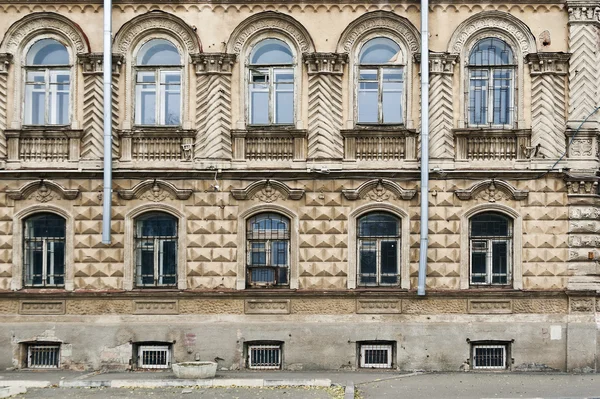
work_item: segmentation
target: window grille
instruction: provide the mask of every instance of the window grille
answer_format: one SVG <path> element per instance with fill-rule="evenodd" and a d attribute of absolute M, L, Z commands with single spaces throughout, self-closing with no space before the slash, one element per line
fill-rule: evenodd
<path fill-rule="evenodd" d="M 177 262 L 178 252 L 177 243 L 178 239 L 177 232 L 177 219 L 171 215 L 155 212 L 140 216 L 136 221 L 135 251 L 136 273 L 136 286 L 140 287 L 165 286 L 175 286 L 177 282 Z"/>
<path fill-rule="evenodd" d="M 34 368 L 47 369 L 50 368 L 58 368 L 60 363 L 60 345 L 28 345 L 28 357 L 27 368 Z"/>
<path fill-rule="evenodd" d="M 247 280 L 249 285 L 256 286 L 285 286 L 289 285 L 290 224 L 289 219 L 275 213 L 264 213 L 253 217 L 247 221 Z"/>
<path fill-rule="evenodd" d="M 360 346 L 360 367 L 367 368 L 392 368 L 392 345 L 366 345 L 364 344 Z"/>
<path fill-rule="evenodd" d="M 395 286 L 399 284 L 400 280 L 399 268 L 400 262 L 400 238 L 399 227 L 400 223 L 399 219 L 392 215 L 385 213 L 370 213 L 360 218 L 358 222 L 357 246 L 358 252 L 358 284 L 361 286 Z"/>
<path fill-rule="evenodd" d="M 46 286 L 63 286 L 65 275 L 65 238 L 66 228 L 64 219 L 54 214 L 45 213 L 32 216 L 24 221 L 23 250 L 24 285 L 41 287 Z"/>
<path fill-rule="evenodd" d="M 510 283 L 511 277 L 512 251 L 512 224 L 510 219 L 500 214 L 490 212 L 474 215 L 470 221 L 470 281 L 472 285 L 506 285 Z"/>
<path fill-rule="evenodd" d="M 166 369 L 171 367 L 171 353 L 170 346 L 166 345 L 142 345 L 138 347 L 138 367 L 148 369 Z"/>
<path fill-rule="evenodd" d="M 248 345 L 248 368 L 257 370 L 280 369 L 282 363 L 281 359 L 282 351 L 281 345 Z"/>
<path fill-rule="evenodd" d="M 506 359 L 507 349 L 507 345 L 473 345 L 472 350 L 472 365 L 473 369 L 506 369 L 507 365 Z"/>

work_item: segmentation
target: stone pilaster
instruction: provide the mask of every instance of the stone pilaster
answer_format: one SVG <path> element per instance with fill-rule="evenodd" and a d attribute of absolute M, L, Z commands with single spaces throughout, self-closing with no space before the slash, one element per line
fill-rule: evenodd
<path fill-rule="evenodd" d="M 343 122 L 342 117 L 342 81 L 344 66 L 347 61 L 347 54 L 329 53 L 305 53 L 303 57 L 308 70 L 308 83 L 309 87 L 308 102 L 308 160 L 341 160 L 343 156 L 343 139 L 340 131 Z"/>
<path fill-rule="evenodd" d="M 540 146 L 535 150 L 536 158 L 548 158 L 553 161 L 564 155 L 566 142 L 565 131 L 565 122 L 567 115 L 565 95 L 570 54 L 560 53 L 531 53 L 526 57 L 529 64 L 532 81 L 532 128 L 531 147 Z"/>
<path fill-rule="evenodd" d="M 7 53 L 1 53 L 0 56 L 0 167 L 3 167 L 7 154 L 7 142 L 4 133 L 7 126 L 7 108 L 8 88 L 7 84 L 8 78 L 8 70 L 12 59 L 12 55 Z"/>
<path fill-rule="evenodd" d="M 232 156 L 231 121 L 231 72 L 236 59 L 236 54 L 218 53 L 200 53 L 192 56 L 196 72 L 196 96 L 197 100 L 196 111 L 196 126 L 197 132 L 194 147 L 194 159 L 225 160 L 231 160 Z"/>
<path fill-rule="evenodd" d="M 455 156 L 454 151 L 453 120 L 453 79 L 454 67 L 458 59 L 458 54 L 438 53 L 432 53 L 429 55 L 430 67 L 430 76 L 429 99 L 430 115 L 429 113 L 430 157 L 433 163 L 445 162 L 452 162 Z"/>

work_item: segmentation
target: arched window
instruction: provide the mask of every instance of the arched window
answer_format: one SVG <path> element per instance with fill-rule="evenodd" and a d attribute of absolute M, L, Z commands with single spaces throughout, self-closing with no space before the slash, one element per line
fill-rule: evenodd
<path fill-rule="evenodd" d="M 23 245 L 24 286 L 35 287 L 65 286 L 65 257 L 66 223 L 64 218 L 51 213 L 41 213 L 29 217 L 24 220 Z"/>
<path fill-rule="evenodd" d="M 182 63 L 179 51 L 170 41 L 163 39 L 152 39 L 145 43 L 140 49 L 135 60 L 136 66 L 136 93 L 135 124 L 140 125 L 175 126 L 181 125 L 181 79 Z"/>
<path fill-rule="evenodd" d="M 135 252 L 135 286 L 140 287 L 169 286 L 176 286 L 177 282 L 178 235 L 177 218 L 168 214 L 160 212 L 150 212 L 135 218 L 135 234 L 134 238 Z"/>
<path fill-rule="evenodd" d="M 247 230 L 246 234 L 247 244 L 246 252 L 247 278 L 248 286 L 289 286 L 290 250 L 290 219 L 275 213 L 261 213 L 247 220 Z"/>
<path fill-rule="evenodd" d="M 514 121 L 514 73 L 516 65 L 512 49 L 505 41 L 495 38 L 486 38 L 477 42 L 470 52 L 468 63 L 469 77 L 469 100 L 468 112 L 469 124 L 475 126 L 485 125 L 494 126 L 512 125 Z"/>
<path fill-rule="evenodd" d="M 470 265 L 470 285 L 507 285 L 511 283 L 512 251 L 512 220 L 502 214 L 494 212 L 484 212 L 471 217 L 469 225 Z"/>
<path fill-rule="evenodd" d="M 294 101 L 294 56 L 288 44 L 278 39 L 270 38 L 261 41 L 255 45 L 250 54 L 248 66 L 249 72 L 249 124 L 254 125 L 292 125 L 294 121 L 295 108 Z"/>
<path fill-rule="evenodd" d="M 400 284 L 400 220 L 391 214 L 382 212 L 373 212 L 359 218 L 358 223 L 357 243 L 358 255 L 358 286 L 395 286 Z"/>
<path fill-rule="evenodd" d="M 403 105 L 404 79 L 403 56 L 399 45 L 391 39 L 384 37 L 377 37 L 366 42 L 361 49 L 359 56 L 358 89 L 357 103 L 358 107 L 358 123 L 383 124 L 403 124 Z"/>
<path fill-rule="evenodd" d="M 70 97 L 71 77 L 69 55 L 66 47 L 55 39 L 46 38 L 38 41 L 33 44 L 27 53 L 25 65 L 25 125 L 68 125 L 70 121 Z"/>

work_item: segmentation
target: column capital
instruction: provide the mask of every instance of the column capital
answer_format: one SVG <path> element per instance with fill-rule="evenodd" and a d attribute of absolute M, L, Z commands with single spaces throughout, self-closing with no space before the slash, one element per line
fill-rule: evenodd
<path fill-rule="evenodd" d="M 86 53 L 84 54 L 78 54 L 79 63 L 83 66 L 83 75 L 99 75 L 103 73 L 103 53 Z M 122 55 L 112 53 L 112 74 L 119 74 L 120 70 L 120 66 L 122 65 L 124 59 Z"/>
<path fill-rule="evenodd" d="M 12 54 L 6 53 L 0 53 L 0 73 L 7 73 L 10 65 L 12 62 L 12 58 L 13 58 Z"/>
<path fill-rule="evenodd" d="M 567 1 L 567 8 L 569 16 L 569 23 L 599 23 L 600 5 L 600 1 L 596 0 L 573 0 L 571 1 Z"/>
<path fill-rule="evenodd" d="M 531 53 L 526 55 L 526 60 L 530 68 L 530 75 L 551 74 L 568 75 L 568 65 L 571 54 L 560 52 L 549 52 L 547 53 Z"/>
<path fill-rule="evenodd" d="M 233 66 L 236 60 L 236 55 L 227 53 L 199 53 L 191 55 L 192 62 L 195 66 L 196 75 L 221 74 L 231 74 Z"/>
<path fill-rule="evenodd" d="M 343 74 L 343 68 L 348 59 L 348 54 L 344 53 L 304 53 L 303 56 L 304 62 L 308 68 L 308 74 Z"/>

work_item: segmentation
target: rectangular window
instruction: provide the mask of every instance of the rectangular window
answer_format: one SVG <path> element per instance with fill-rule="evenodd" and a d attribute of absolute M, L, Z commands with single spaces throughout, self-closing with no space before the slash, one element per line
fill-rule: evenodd
<path fill-rule="evenodd" d="M 472 365 L 473 369 L 507 369 L 507 350 L 508 344 L 494 345 L 472 344 Z"/>
<path fill-rule="evenodd" d="M 70 102 L 70 72 L 67 70 L 30 70 L 26 72 L 25 95 L 25 125 L 65 125 L 69 124 Z"/>
<path fill-rule="evenodd" d="M 272 344 L 270 345 L 248 345 L 248 368 L 258 370 L 268 370 L 281 369 L 282 363 L 282 344 Z"/>
<path fill-rule="evenodd" d="M 392 368 L 393 346 L 392 344 L 360 344 L 360 367 L 365 368 Z"/>
<path fill-rule="evenodd" d="M 358 123 L 387 124 L 403 124 L 403 119 L 402 110 L 404 81 L 403 68 L 373 68 L 361 68 L 359 71 L 357 105 L 358 111 Z"/>
<path fill-rule="evenodd" d="M 399 274 L 398 270 L 399 260 L 399 250 L 398 239 L 359 239 L 358 243 L 359 247 L 359 285 L 376 286 L 376 285 L 385 286 L 392 286 L 399 284 Z"/>
<path fill-rule="evenodd" d="M 470 69 L 469 100 L 469 107 L 468 112 L 470 125 L 506 126 L 513 123 L 512 117 L 513 109 L 513 69 L 509 68 L 489 68 L 485 69 Z"/>
<path fill-rule="evenodd" d="M 511 239 L 471 239 L 471 284 L 476 285 L 505 285 L 509 284 L 510 278 L 510 258 L 509 253 L 511 246 Z"/>
<path fill-rule="evenodd" d="M 249 79 L 249 117 L 251 125 L 268 125 L 272 124 L 281 125 L 292 125 L 294 122 L 294 72 L 292 68 L 281 68 L 271 67 L 269 68 L 251 68 Z"/>
<path fill-rule="evenodd" d="M 137 365 L 139 368 L 150 369 L 168 369 L 171 365 L 171 349 L 170 345 L 139 345 L 138 348 Z"/>
<path fill-rule="evenodd" d="M 177 126 L 181 124 L 181 72 L 173 70 L 154 70 L 150 71 L 137 71 L 136 96 L 136 108 L 135 123 L 139 125 L 150 125 Z"/>
<path fill-rule="evenodd" d="M 60 344 L 32 344 L 27 346 L 27 367 L 29 368 L 44 369 L 59 368 L 60 362 Z"/>

